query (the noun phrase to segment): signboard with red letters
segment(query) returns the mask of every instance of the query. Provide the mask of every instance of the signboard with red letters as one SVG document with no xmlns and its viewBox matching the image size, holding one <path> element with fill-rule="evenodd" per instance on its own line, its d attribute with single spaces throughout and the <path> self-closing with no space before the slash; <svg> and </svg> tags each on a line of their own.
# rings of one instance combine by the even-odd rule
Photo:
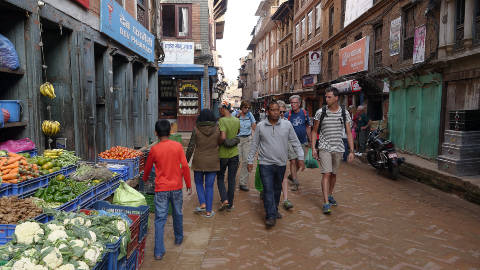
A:
<svg viewBox="0 0 480 270">
<path fill-rule="evenodd" d="M 338 83 L 330 85 L 338 90 L 340 94 L 345 94 L 358 92 L 362 90 L 357 80 L 348 80 Z"/>
<path fill-rule="evenodd" d="M 355 73 L 368 70 L 369 44 L 369 37 L 367 36 L 351 44 L 340 50 L 339 55 L 339 76 Z"/>
<path fill-rule="evenodd" d="M 78 3 L 88 9 L 89 7 L 89 1 L 91 0 L 73 0 L 73 1 Z"/>
</svg>

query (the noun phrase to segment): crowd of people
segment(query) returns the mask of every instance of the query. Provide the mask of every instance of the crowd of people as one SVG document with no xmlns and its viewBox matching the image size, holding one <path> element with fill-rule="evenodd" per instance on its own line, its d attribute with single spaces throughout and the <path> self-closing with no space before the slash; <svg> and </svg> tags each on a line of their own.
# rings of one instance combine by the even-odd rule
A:
<svg viewBox="0 0 480 270">
<path fill-rule="evenodd" d="M 305 169 L 304 159 L 310 147 L 312 157 L 317 159 L 320 167 L 323 202 L 322 212 L 329 215 L 332 211 L 332 207 L 337 205 L 333 193 L 341 160 L 350 162 L 355 158 L 354 149 L 363 151 L 370 124 L 365 108 L 359 106 L 355 111 L 351 108 L 345 108 L 338 103 L 339 93 L 336 88 L 328 88 L 325 95 L 326 105 L 319 109 L 311 120 L 308 112 L 303 108 L 300 96 L 291 96 L 289 100 L 292 109 L 287 110 L 287 104 L 282 101 L 272 101 L 265 107 L 265 118 L 258 123 L 250 110 L 250 104 L 245 101 L 241 103 L 240 110 L 233 112 L 230 104 L 223 102 L 219 110 L 221 116 L 218 120 L 210 109 L 203 109 L 198 116 L 186 153 L 181 144 L 168 139 L 170 134 L 170 123 L 166 120 L 159 120 L 155 126 L 155 132 L 160 141 L 151 148 L 147 160 L 143 180 L 147 181 L 153 166 L 155 170 L 155 259 L 161 260 L 165 253 L 163 238 L 165 225 L 168 214 L 168 204 L 172 206 L 173 225 L 176 245 L 181 245 L 183 240 L 183 215 L 182 211 L 183 197 L 182 189 L 184 180 L 188 194 L 192 194 L 189 162 L 191 162 L 199 205 L 192 211 L 206 218 L 213 218 L 217 210 L 231 212 L 234 208 L 237 172 L 239 168 L 239 189 L 248 193 L 250 176 L 256 166 L 259 181 L 254 184 L 260 194 L 265 210 L 265 224 L 268 229 L 275 226 L 278 219 L 282 217 L 279 211 L 280 201 L 283 193 L 283 207 L 287 210 L 294 207 L 293 203 L 288 199 L 289 183 L 292 191 L 297 191 L 300 185 L 299 172 Z M 216 179 L 220 200 L 219 207 L 214 210 L 213 196 Z M 287 176 L 287 165 L 290 172 Z"/>
</svg>

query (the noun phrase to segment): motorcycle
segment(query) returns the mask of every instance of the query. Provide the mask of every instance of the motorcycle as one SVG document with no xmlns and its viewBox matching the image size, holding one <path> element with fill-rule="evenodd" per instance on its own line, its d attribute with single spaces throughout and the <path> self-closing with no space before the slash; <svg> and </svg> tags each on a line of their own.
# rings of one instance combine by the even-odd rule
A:
<svg viewBox="0 0 480 270">
<path fill-rule="evenodd" d="M 382 129 L 378 128 L 370 132 L 368 136 L 366 144 L 367 149 L 367 160 L 372 166 L 378 170 L 383 171 L 388 171 L 391 179 L 395 180 L 398 178 L 399 172 L 399 166 L 404 162 L 404 158 L 401 158 L 397 155 L 394 144 L 390 141 L 383 138 L 381 136 L 385 129 Z"/>
</svg>

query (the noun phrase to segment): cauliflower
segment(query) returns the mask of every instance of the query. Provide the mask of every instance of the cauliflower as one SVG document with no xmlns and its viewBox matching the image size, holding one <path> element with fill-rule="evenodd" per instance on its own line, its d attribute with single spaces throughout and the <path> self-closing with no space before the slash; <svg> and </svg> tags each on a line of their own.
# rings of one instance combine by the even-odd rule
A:
<svg viewBox="0 0 480 270">
<path fill-rule="evenodd" d="M 86 220 L 82 217 L 77 217 L 72 219 L 71 219 L 69 223 L 71 224 L 78 225 L 84 225 L 85 221 Z"/>
<path fill-rule="evenodd" d="M 26 222 L 18 225 L 17 226 L 14 234 L 16 238 L 18 243 L 23 244 L 31 245 L 31 244 L 39 242 L 42 238 L 44 234 L 44 231 L 37 222 Z"/>
<path fill-rule="evenodd" d="M 90 266 L 94 266 L 97 262 L 101 254 L 100 254 L 96 248 L 88 248 L 85 253 L 84 256 L 86 263 Z"/>
<path fill-rule="evenodd" d="M 125 233 L 127 226 L 126 221 L 122 220 L 113 221 L 115 222 L 115 225 L 117 229 L 120 233 L 121 234 Z"/>
<path fill-rule="evenodd" d="M 88 220 L 88 218 L 85 222 L 84 226 L 86 227 L 90 227 L 92 224 L 91 225 L 91 220 Z"/>
<path fill-rule="evenodd" d="M 47 247 L 41 250 L 41 252 L 43 257 L 42 260 L 48 268 L 52 269 L 56 269 L 58 267 L 63 264 L 63 259 L 61 254 L 58 248 Z M 48 252 L 45 256 L 44 252 L 45 253 Z"/>
<path fill-rule="evenodd" d="M 40 265 L 35 265 L 32 270 L 48 270 L 48 268 L 44 266 Z"/>
<path fill-rule="evenodd" d="M 47 240 L 50 242 L 54 242 L 60 239 L 64 240 L 68 238 L 68 237 L 67 233 L 63 230 L 57 230 L 53 231 L 48 235 Z"/>
<path fill-rule="evenodd" d="M 48 224 L 47 227 L 49 230 L 54 231 L 60 230 L 65 231 L 65 227 L 60 225 L 52 224 Z"/>
<path fill-rule="evenodd" d="M 69 224 L 71 220 L 69 219 L 65 219 L 63 223 L 64 225 L 68 225 Z"/>
<path fill-rule="evenodd" d="M 96 235 L 93 231 L 89 231 L 90 239 L 89 238 L 85 238 L 84 241 L 89 244 L 92 244 L 96 242 Z"/>
<path fill-rule="evenodd" d="M 77 261 L 77 269 L 80 270 L 90 270 L 90 267 L 83 261 Z"/>
<path fill-rule="evenodd" d="M 36 265 L 30 260 L 32 259 L 24 257 L 14 263 L 12 267 L 12 270 L 29 270 Z"/>
<path fill-rule="evenodd" d="M 56 269 L 61 270 L 75 270 L 75 268 L 73 264 L 65 264 L 67 265 L 63 265 Z"/>
<path fill-rule="evenodd" d="M 85 242 L 81 240 L 77 239 L 73 240 L 71 240 L 70 243 L 71 246 L 74 247 L 78 247 L 83 248 L 85 246 Z"/>
<path fill-rule="evenodd" d="M 39 255 L 36 249 L 32 248 L 23 252 L 23 256 L 29 258 L 32 262 L 32 263 L 36 264 L 37 263 L 37 259 Z"/>
</svg>

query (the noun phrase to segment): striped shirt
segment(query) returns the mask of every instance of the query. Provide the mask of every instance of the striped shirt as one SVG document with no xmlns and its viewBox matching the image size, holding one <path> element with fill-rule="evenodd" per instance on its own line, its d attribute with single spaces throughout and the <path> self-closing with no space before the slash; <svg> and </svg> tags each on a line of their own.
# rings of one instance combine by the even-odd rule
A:
<svg viewBox="0 0 480 270">
<path fill-rule="evenodd" d="M 342 136 L 344 132 L 344 126 L 342 116 L 342 110 L 340 106 L 337 112 L 331 112 L 327 107 L 326 115 L 323 119 L 319 134 L 319 150 L 324 150 L 330 152 L 339 152 L 341 153 L 345 151 L 345 148 L 343 143 Z M 318 121 L 320 120 L 322 112 L 322 107 L 316 113 L 314 119 Z M 347 123 L 351 125 L 352 120 L 348 111 L 345 111 Z"/>
</svg>

